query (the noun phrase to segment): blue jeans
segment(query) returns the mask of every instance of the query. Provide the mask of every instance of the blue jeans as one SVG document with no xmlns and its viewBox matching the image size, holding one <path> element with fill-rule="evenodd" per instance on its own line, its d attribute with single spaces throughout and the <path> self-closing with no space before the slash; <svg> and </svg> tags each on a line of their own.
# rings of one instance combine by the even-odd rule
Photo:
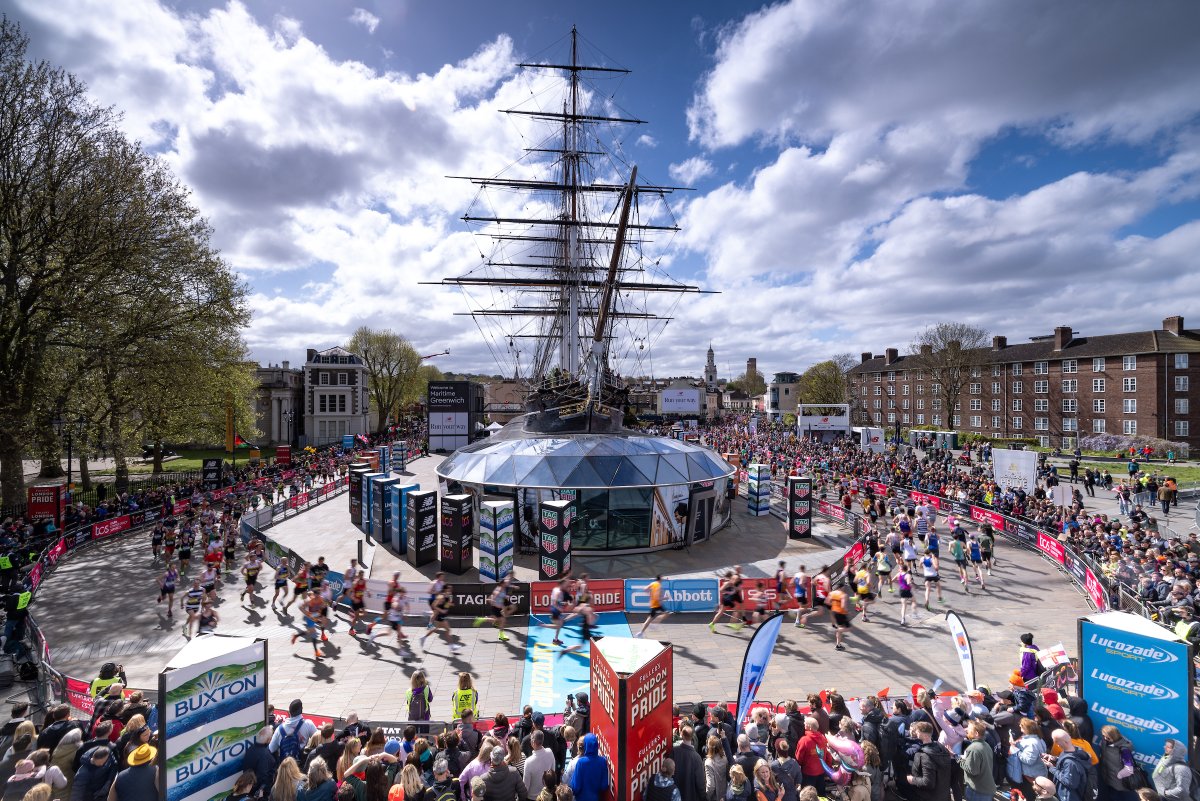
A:
<svg viewBox="0 0 1200 801">
<path fill-rule="evenodd" d="M 964 795 L 965 801 L 992 801 L 992 795 L 977 792 L 967 785 L 964 789 Z"/>
</svg>

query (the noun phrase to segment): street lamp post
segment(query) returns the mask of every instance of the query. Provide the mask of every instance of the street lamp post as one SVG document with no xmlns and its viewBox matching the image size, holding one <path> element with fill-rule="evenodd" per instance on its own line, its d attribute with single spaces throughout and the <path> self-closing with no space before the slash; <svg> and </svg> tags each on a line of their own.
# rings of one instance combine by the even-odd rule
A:
<svg viewBox="0 0 1200 801">
<path fill-rule="evenodd" d="M 290 409 L 281 413 L 281 418 L 287 425 L 287 442 L 289 446 L 292 444 L 292 425 L 294 418 L 294 411 Z"/>
<path fill-rule="evenodd" d="M 85 424 L 84 417 L 80 416 L 74 421 L 67 420 L 61 417 L 55 417 L 53 425 L 57 435 L 65 438 L 67 451 L 67 486 L 69 492 L 72 482 L 73 440 L 76 434 L 83 435 Z"/>
</svg>

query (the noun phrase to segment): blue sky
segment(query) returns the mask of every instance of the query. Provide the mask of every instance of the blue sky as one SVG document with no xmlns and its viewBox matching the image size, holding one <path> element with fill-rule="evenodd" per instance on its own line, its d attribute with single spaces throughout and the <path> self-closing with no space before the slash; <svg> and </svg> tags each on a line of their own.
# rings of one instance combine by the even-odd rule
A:
<svg viewBox="0 0 1200 801">
<path fill-rule="evenodd" d="M 667 255 L 673 275 L 723 292 L 680 304 L 674 322 L 654 338 L 653 355 L 623 369 L 698 375 L 711 339 L 722 374 L 736 375 L 751 355 L 764 371 L 799 370 L 836 353 L 907 347 L 921 327 L 941 319 L 966 320 L 1016 342 L 1066 323 L 1085 334 L 1156 327 L 1166 315 L 1185 314 L 1198 325 L 1200 222 L 1200 47 L 1200 3 L 925 1 L 912 3 L 800 0 L 775 4 L 612 2 L 165 2 L 161 0 L 0 0 L 31 35 L 33 52 L 77 73 L 100 102 L 123 110 L 125 129 L 171 164 L 214 225 L 217 243 L 251 286 L 255 320 L 245 335 L 256 359 L 300 361 L 305 348 L 338 345 L 359 324 L 395 328 L 425 353 L 451 348 L 444 368 L 492 372 L 496 367 L 457 294 L 417 282 L 467 272 L 478 260 L 478 247 L 461 221 L 473 192 L 447 174 L 494 174 L 518 157 L 523 132 L 498 110 L 526 101 L 531 83 L 512 64 L 563 56 L 572 23 L 585 39 L 584 57 L 634 71 L 612 85 L 621 108 L 649 122 L 623 143 L 647 180 L 694 185 L 676 210 L 685 228 Z"/>
</svg>

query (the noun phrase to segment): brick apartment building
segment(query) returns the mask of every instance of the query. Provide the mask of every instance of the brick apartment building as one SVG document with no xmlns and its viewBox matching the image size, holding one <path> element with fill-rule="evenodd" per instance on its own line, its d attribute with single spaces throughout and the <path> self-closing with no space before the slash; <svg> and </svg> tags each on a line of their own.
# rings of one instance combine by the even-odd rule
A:
<svg viewBox="0 0 1200 801">
<path fill-rule="evenodd" d="M 1074 447 L 1077 437 L 1103 433 L 1148 435 L 1200 447 L 1200 410 L 1191 408 L 1200 385 L 1200 330 L 1185 330 L 1183 316 L 1167 317 L 1159 330 L 1077 337 L 1070 326 L 1057 326 L 1053 334 L 1010 346 L 1005 336 L 994 336 L 992 347 L 981 354 L 981 364 L 964 383 L 955 410 L 945 409 L 927 374 L 892 347 L 879 356 L 863 352 L 861 364 L 848 371 L 854 424 L 925 426 L 977 433 L 992 437 L 1035 437 L 1044 446 Z"/>
</svg>

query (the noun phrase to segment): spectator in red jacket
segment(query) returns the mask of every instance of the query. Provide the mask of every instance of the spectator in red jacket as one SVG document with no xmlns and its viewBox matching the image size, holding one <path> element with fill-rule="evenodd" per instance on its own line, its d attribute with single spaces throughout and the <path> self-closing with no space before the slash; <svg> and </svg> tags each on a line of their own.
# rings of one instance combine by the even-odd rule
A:
<svg viewBox="0 0 1200 801">
<path fill-rule="evenodd" d="M 804 718 L 804 734 L 799 741 L 796 749 L 795 758 L 800 765 L 802 777 L 802 786 L 810 786 L 815 788 L 819 796 L 826 796 L 826 774 L 823 764 L 823 760 L 828 748 L 825 735 L 821 733 L 818 720 L 814 717 L 810 716 Z"/>
</svg>

